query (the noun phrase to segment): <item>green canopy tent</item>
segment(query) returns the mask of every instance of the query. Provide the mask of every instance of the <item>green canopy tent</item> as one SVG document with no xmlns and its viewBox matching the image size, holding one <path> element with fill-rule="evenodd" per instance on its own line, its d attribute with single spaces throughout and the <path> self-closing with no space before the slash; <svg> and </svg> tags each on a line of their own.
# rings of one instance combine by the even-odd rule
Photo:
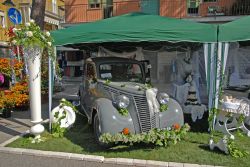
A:
<svg viewBox="0 0 250 167">
<path fill-rule="evenodd" d="M 88 43 L 119 42 L 141 42 L 145 41 L 150 42 L 169 41 L 178 42 L 198 42 L 202 43 L 207 42 L 217 42 L 217 26 L 208 24 L 196 23 L 191 21 L 187 21 L 178 19 L 164 17 L 155 15 L 151 15 L 142 13 L 131 13 L 106 19 L 90 23 L 81 24 L 70 27 L 65 29 L 59 30 L 52 32 L 52 35 L 55 40 L 54 46 L 73 44 Z"/>
<path fill-rule="evenodd" d="M 250 16 L 249 16 L 236 20 L 235 21 L 220 25 L 219 26 L 218 41 L 221 42 L 230 42 L 245 41 L 249 41 L 250 39 Z"/>
</svg>

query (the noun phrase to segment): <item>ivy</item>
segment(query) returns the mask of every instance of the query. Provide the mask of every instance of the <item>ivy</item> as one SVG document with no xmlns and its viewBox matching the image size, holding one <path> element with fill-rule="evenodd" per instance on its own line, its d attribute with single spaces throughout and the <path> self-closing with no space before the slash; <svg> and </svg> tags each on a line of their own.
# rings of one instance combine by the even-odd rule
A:
<svg viewBox="0 0 250 167">
<path fill-rule="evenodd" d="M 119 144 L 127 144 L 132 145 L 136 143 L 152 144 L 156 146 L 162 146 L 166 147 L 172 143 L 172 144 L 176 144 L 184 138 L 184 137 L 190 129 L 190 125 L 186 124 L 180 128 L 176 129 L 174 125 L 171 129 L 152 129 L 148 132 L 146 133 L 134 134 L 128 133 L 130 134 L 126 135 L 122 133 L 118 133 L 114 135 L 112 135 L 109 133 L 105 133 L 100 136 L 99 140 L 104 143 L 108 144 L 112 143 Z"/>
<path fill-rule="evenodd" d="M 55 113 L 54 117 L 55 117 L 57 121 L 56 122 L 52 124 L 52 136 L 57 138 L 62 137 L 63 137 L 65 132 L 66 132 L 66 128 L 62 128 L 61 125 L 61 120 L 65 119 L 66 117 L 66 111 L 63 111 L 62 115 L 60 117 L 59 115 L 59 111 Z"/>
<path fill-rule="evenodd" d="M 245 157 L 245 156 L 249 155 L 249 152 L 245 150 L 239 148 L 234 141 L 235 140 L 229 139 L 227 139 L 227 146 L 229 153 L 232 157 L 239 158 Z"/>
<path fill-rule="evenodd" d="M 168 105 L 166 104 L 161 104 L 160 107 L 160 112 L 162 112 L 167 111 L 168 107 Z"/>
<path fill-rule="evenodd" d="M 63 98 L 63 99 L 60 100 L 60 105 L 63 106 L 67 106 L 72 108 L 74 112 L 78 113 L 78 111 L 74 105 L 70 102 Z"/>
<path fill-rule="evenodd" d="M 52 136 L 57 138 L 62 137 L 63 137 L 67 129 L 66 128 L 62 128 L 61 125 L 61 121 L 66 118 L 66 114 L 67 114 L 65 110 L 63 111 L 61 116 L 58 114 L 60 114 L 58 110 L 58 112 L 55 112 L 54 116 L 57 121 L 54 123 L 52 123 Z M 78 113 L 78 111 L 74 105 L 70 102 L 63 98 L 63 99 L 60 100 L 60 108 L 63 108 L 65 106 L 72 108 L 74 112 Z"/>
<path fill-rule="evenodd" d="M 118 111 L 122 116 L 128 116 L 128 112 L 129 113 L 127 108 L 119 108 Z"/>
</svg>

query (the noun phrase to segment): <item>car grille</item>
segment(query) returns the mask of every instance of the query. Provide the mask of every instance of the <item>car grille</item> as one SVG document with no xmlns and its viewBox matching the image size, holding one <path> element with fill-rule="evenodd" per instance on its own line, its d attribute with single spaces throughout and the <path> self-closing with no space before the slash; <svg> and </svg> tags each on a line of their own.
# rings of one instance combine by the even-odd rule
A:
<svg viewBox="0 0 250 167">
<path fill-rule="evenodd" d="M 155 128 L 156 128 L 156 118 L 155 114 L 150 114 L 148 105 L 147 100 L 145 95 L 137 95 L 115 89 L 108 86 L 104 85 L 104 89 L 109 92 L 111 92 L 114 99 L 116 98 L 114 97 L 121 95 L 125 95 L 129 98 L 130 98 L 131 103 L 133 101 L 135 104 L 137 115 L 139 119 L 139 121 L 141 132 L 148 132 L 150 129 Z"/>
</svg>

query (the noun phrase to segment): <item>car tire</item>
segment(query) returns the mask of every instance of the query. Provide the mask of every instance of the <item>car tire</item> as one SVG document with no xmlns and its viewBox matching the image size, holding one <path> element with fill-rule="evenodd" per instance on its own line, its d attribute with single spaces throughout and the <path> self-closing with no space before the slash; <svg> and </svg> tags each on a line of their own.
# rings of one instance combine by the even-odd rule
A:
<svg viewBox="0 0 250 167">
<path fill-rule="evenodd" d="M 101 127 L 99 118 L 97 112 L 94 117 L 94 122 L 93 126 L 94 128 L 93 127 L 94 131 L 94 135 L 97 142 L 101 147 L 108 148 L 112 147 L 112 144 L 107 144 L 100 141 L 99 138 L 101 135 Z"/>
</svg>

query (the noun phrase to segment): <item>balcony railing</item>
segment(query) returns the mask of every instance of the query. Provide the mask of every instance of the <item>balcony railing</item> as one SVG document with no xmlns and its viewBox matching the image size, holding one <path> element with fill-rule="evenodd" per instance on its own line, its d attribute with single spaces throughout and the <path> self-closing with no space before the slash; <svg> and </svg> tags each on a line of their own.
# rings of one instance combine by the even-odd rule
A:
<svg viewBox="0 0 250 167">
<path fill-rule="evenodd" d="M 128 1 L 121 0 L 117 0 L 110 4 L 99 3 L 91 4 L 85 4 L 65 5 L 65 17 L 66 23 L 90 22 L 111 17 L 127 13 L 134 12 L 141 12 L 161 15 L 162 16 L 179 18 L 200 17 L 208 17 L 231 16 L 246 15 L 250 15 L 250 0 L 157 0 L 126 0 Z"/>
</svg>

